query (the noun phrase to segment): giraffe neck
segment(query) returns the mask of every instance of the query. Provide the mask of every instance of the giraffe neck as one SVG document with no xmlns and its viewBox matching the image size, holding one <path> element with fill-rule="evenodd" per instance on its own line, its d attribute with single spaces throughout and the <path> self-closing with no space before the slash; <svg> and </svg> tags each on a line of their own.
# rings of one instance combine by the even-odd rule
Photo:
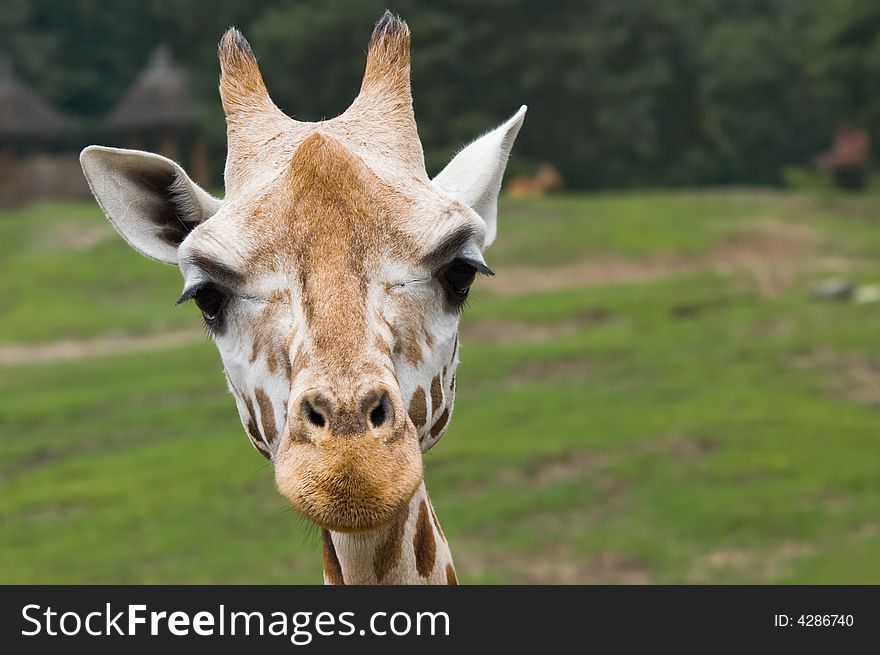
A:
<svg viewBox="0 0 880 655">
<path fill-rule="evenodd" d="M 406 507 L 387 525 L 375 530 L 356 534 L 351 534 L 322 530 L 323 538 L 324 579 L 326 584 L 457 584 L 451 553 L 425 489 L 424 480 Z"/>
</svg>

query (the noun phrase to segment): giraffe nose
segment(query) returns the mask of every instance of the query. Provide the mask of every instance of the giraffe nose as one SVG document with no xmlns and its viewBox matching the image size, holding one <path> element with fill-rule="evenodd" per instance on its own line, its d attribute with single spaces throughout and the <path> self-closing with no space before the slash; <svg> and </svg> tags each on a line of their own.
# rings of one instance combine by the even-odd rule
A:
<svg viewBox="0 0 880 655">
<path fill-rule="evenodd" d="M 314 390 L 303 394 L 299 401 L 298 414 L 308 440 L 315 442 L 325 438 L 342 437 L 354 437 L 372 434 L 388 438 L 403 428 L 402 400 L 388 388 L 383 385 L 378 385 L 361 393 L 346 398 L 320 390 Z"/>
</svg>

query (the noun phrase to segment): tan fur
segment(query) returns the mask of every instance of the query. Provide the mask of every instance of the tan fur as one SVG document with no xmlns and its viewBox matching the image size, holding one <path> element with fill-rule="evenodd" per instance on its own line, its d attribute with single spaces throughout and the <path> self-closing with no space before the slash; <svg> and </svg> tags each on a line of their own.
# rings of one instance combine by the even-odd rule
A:
<svg viewBox="0 0 880 655">
<path fill-rule="evenodd" d="M 224 112 L 228 120 L 241 120 L 243 114 L 258 114 L 274 106 L 271 102 L 255 57 L 243 35 L 235 28 L 230 28 L 223 36 L 218 47 L 218 56 L 221 72 L 219 91 Z"/>
<path fill-rule="evenodd" d="M 393 138 L 389 145 L 396 146 L 409 165 L 424 170 L 424 162 L 412 107 L 412 99 L 410 83 L 410 32 L 407 24 L 398 19 L 377 25 L 369 43 L 365 71 L 360 92 L 351 109 L 343 115 L 343 123 L 355 127 L 364 128 L 369 121 L 381 120 L 388 127 L 387 134 Z"/>
<path fill-rule="evenodd" d="M 401 21 L 395 21 L 382 28 L 378 26 L 371 37 L 368 49 L 366 65 L 362 83 L 361 92 L 371 92 L 375 89 L 391 97 L 398 96 L 403 100 L 411 102 L 410 81 L 410 32 L 406 24 Z"/>
<path fill-rule="evenodd" d="M 292 121 L 271 101 L 255 58 L 247 41 L 237 29 L 231 27 L 222 37 L 218 50 L 221 72 L 219 90 L 227 124 L 227 137 L 228 149 L 225 179 L 227 195 L 239 192 L 252 178 L 243 172 L 253 163 L 261 160 L 269 152 L 276 154 L 285 147 Z M 275 147 L 266 147 L 273 141 L 277 141 Z"/>
</svg>

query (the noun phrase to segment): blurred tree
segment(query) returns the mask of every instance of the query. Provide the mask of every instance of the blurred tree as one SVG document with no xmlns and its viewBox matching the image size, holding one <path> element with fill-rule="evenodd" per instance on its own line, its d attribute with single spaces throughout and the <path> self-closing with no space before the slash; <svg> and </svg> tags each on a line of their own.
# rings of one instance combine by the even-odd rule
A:
<svg viewBox="0 0 880 655">
<path fill-rule="evenodd" d="M 876 138 L 880 129 L 880 3 L 863 0 L 829 0 L 823 13 L 823 20 L 815 25 L 815 31 L 820 45 L 817 49 L 822 56 L 816 61 L 818 75 L 836 87 L 840 100 L 843 117 L 871 130 Z"/>
<path fill-rule="evenodd" d="M 516 174 L 548 161 L 559 168 L 568 186 L 581 188 L 739 183 L 776 183 L 784 166 L 803 163 L 828 144 L 836 126 L 846 120 L 875 129 L 880 123 L 880 3 L 868 0 L 616 0 L 558 0 L 542 3 L 519 0 L 399 0 L 391 8 L 407 18 L 413 32 L 413 77 L 415 106 L 430 172 L 437 172 L 458 147 L 513 113 L 522 102 L 531 107 L 510 168 Z M 188 69 L 219 175 L 224 151 L 224 125 L 217 98 L 216 41 L 228 25 L 237 24 L 252 40 L 273 97 L 284 110 L 309 121 L 342 112 L 357 92 L 370 25 L 384 11 L 387 1 L 284 0 L 120 0 L 110 3 L 93 0 L 6 0 L 0 19 L 5 49 L 26 81 L 62 111 L 82 118 L 83 140 L 101 138 L 101 121 L 145 64 L 154 46 L 165 42 Z"/>
<path fill-rule="evenodd" d="M 700 90 L 699 102 L 708 148 L 709 178 L 716 182 L 774 183 L 779 181 L 782 165 L 787 162 L 804 162 L 826 145 L 834 130 L 838 107 L 833 93 L 815 74 L 808 62 L 818 54 L 811 49 L 809 29 L 817 19 L 818 3 L 800 0 L 754 0 L 735 3 L 736 11 L 718 12 L 716 3 L 702 3 L 713 6 L 700 22 L 704 28 L 695 42 L 700 52 Z"/>
</svg>

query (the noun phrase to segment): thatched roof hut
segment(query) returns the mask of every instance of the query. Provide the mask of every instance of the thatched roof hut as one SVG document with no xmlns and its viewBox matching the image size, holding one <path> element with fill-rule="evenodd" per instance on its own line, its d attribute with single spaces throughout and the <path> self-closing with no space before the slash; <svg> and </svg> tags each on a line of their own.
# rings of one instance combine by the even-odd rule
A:
<svg viewBox="0 0 880 655">
<path fill-rule="evenodd" d="M 0 206 L 12 206 L 33 197 L 77 197 L 88 191 L 75 157 L 63 151 L 70 146 L 71 122 L 51 107 L 22 82 L 15 74 L 11 60 L 6 55 L 0 55 Z"/>
<path fill-rule="evenodd" d="M 190 92 L 189 84 L 185 71 L 177 65 L 167 47 L 159 46 L 153 51 L 147 66 L 139 75 L 106 120 L 106 127 L 121 137 L 121 141 L 129 148 L 140 149 L 156 149 L 162 154 L 187 166 L 192 177 L 203 184 L 208 178 L 206 147 L 198 132 L 198 114 Z"/>
<path fill-rule="evenodd" d="M 107 120 L 107 125 L 110 129 L 122 132 L 134 132 L 189 129 L 196 125 L 197 117 L 196 111 L 190 95 L 188 83 L 185 72 L 175 63 L 168 48 L 160 45 L 153 51 L 147 67 L 137 78 L 132 86 L 111 113 Z"/>
<path fill-rule="evenodd" d="M 44 142 L 53 141 L 69 132 L 70 125 L 68 120 L 48 105 L 18 79 L 9 58 L 0 54 L 0 144 Z"/>
</svg>

